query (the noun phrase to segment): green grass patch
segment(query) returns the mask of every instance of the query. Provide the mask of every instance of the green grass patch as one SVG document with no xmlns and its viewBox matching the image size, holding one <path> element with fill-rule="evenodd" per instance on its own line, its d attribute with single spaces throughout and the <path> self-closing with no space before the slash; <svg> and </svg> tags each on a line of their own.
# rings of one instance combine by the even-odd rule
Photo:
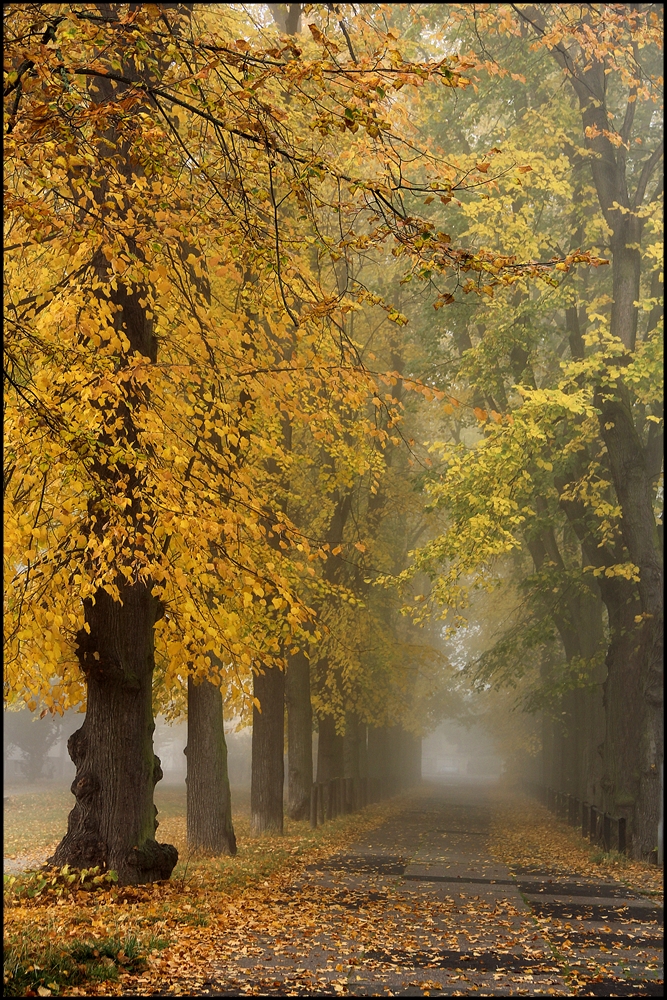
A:
<svg viewBox="0 0 667 1000">
<path fill-rule="evenodd" d="M 156 938 L 151 940 L 145 948 L 135 935 L 82 939 L 76 939 L 64 945 L 55 938 L 44 940 L 44 935 L 31 933 L 27 925 L 21 935 L 11 934 L 5 939 L 4 954 L 4 992 L 5 996 L 58 995 L 64 989 L 90 981 L 107 981 L 117 979 L 120 971 L 139 973 L 147 967 L 146 956 Z"/>
</svg>

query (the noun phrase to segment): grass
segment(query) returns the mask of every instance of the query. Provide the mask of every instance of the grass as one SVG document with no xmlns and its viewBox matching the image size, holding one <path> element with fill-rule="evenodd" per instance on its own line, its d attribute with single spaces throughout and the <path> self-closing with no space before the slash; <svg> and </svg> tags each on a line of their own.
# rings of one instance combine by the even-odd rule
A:
<svg viewBox="0 0 667 1000">
<path fill-rule="evenodd" d="M 21 855 L 33 855 L 55 847 L 67 828 L 67 816 L 74 804 L 74 798 L 67 786 L 24 794 L 9 794 L 4 806 L 4 855 L 10 857 Z"/>
<path fill-rule="evenodd" d="M 44 941 L 43 932 L 26 925 L 21 936 L 12 935 L 5 941 L 4 958 L 4 996 L 58 995 L 68 988 L 87 982 L 105 982 L 118 979 L 119 971 L 139 973 L 147 969 L 146 954 L 153 942 L 149 940 L 144 947 L 135 935 L 80 939 L 75 938 L 65 944 L 61 943 L 56 935 Z"/>
<path fill-rule="evenodd" d="M 27 793 L 9 791 L 4 804 L 4 857 L 26 859 L 26 868 L 32 863 L 40 864 L 57 845 L 67 829 L 67 818 L 76 801 L 66 784 Z M 155 791 L 155 800 L 158 810 L 158 840 L 176 844 L 180 852 L 185 846 L 185 822 L 186 794 L 184 785 L 158 785 Z M 249 810 L 249 795 L 245 789 L 232 789 L 235 823 L 243 822 Z"/>
</svg>

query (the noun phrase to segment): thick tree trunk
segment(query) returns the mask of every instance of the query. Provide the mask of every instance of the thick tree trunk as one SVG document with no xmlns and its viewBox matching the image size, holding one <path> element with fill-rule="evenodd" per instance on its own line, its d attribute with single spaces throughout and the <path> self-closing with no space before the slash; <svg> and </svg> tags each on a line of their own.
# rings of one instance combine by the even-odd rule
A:
<svg viewBox="0 0 667 1000">
<path fill-rule="evenodd" d="M 344 777 L 359 780 L 361 776 L 360 761 L 360 746 L 362 735 L 362 728 L 358 717 L 356 714 L 349 712 L 346 717 L 346 728 L 343 740 L 343 749 Z"/>
<path fill-rule="evenodd" d="M 343 744 L 343 737 L 336 733 L 335 721 L 332 715 L 325 715 L 318 719 L 319 738 L 318 743 L 317 782 L 326 782 L 334 778 L 344 777 Z"/>
<path fill-rule="evenodd" d="M 187 760 L 187 841 L 190 848 L 212 854 L 236 855 L 236 840 L 232 824 L 231 799 L 227 763 L 227 750 L 224 731 L 222 696 L 219 688 L 206 680 L 197 685 L 188 676 L 188 731 L 186 752 Z"/>
<path fill-rule="evenodd" d="M 304 653 L 300 652 L 289 658 L 285 686 L 288 734 L 288 817 L 298 820 L 309 818 L 310 810 L 310 798 L 313 779 L 312 738 L 312 714 L 310 692 L 310 664 Z"/>
<path fill-rule="evenodd" d="M 372 801 L 376 801 L 385 797 L 388 793 L 387 784 L 387 727 L 368 726 L 368 747 L 367 751 L 369 792 Z"/>
<path fill-rule="evenodd" d="M 634 609 L 644 615 L 641 625 L 627 623 L 633 634 L 627 684 L 643 703 L 643 712 L 637 706 L 637 718 L 642 717 L 641 728 L 636 731 L 634 742 L 639 755 L 636 761 L 638 785 L 634 823 L 633 855 L 638 858 L 644 856 L 655 848 L 657 840 L 657 826 L 660 809 L 660 771 L 664 758 L 664 720 L 663 669 L 664 645 L 663 562 L 653 508 L 651 471 L 647 468 L 645 452 L 634 425 L 627 394 L 621 386 L 613 398 L 605 398 L 601 392 L 597 400 L 602 412 L 600 420 L 617 496 L 623 513 L 621 524 L 623 538 L 632 561 L 638 566 L 640 579 L 638 585 L 641 607 Z M 622 666 L 615 655 L 616 670 Z"/>
<path fill-rule="evenodd" d="M 284 712 L 285 672 L 274 666 L 254 675 L 254 697 L 260 702 L 260 709 L 255 705 L 253 709 L 251 798 L 251 830 L 254 835 L 265 833 L 283 833 L 284 742 Z"/>
<path fill-rule="evenodd" d="M 49 862 L 58 866 L 89 867 L 99 865 L 101 869 L 117 871 L 120 884 L 136 884 L 169 878 L 179 856 L 175 846 L 156 843 L 157 811 L 152 800 L 155 783 L 162 777 L 160 762 L 153 752 L 152 678 L 154 669 L 154 623 L 160 615 L 160 605 L 143 583 L 119 588 L 122 604 L 113 600 L 107 592 L 99 589 L 94 602 L 84 601 L 86 628 L 78 634 L 78 658 L 87 681 L 87 713 L 82 727 L 68 740 L 68 750 L 77 770 L 71 789 L 77 800 L 68 820 L 68 830 Z"/>
</svg>

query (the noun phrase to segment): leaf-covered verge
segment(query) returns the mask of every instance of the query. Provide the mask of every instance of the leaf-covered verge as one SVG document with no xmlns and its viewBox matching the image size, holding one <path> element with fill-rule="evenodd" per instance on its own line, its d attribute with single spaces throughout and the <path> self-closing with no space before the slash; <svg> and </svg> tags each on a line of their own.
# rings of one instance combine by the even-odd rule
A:
<svg viewBox="0 0 667 1000">
<path fill-rule="evenodd" d="M 590 843 L 582 837 L 578 831 L 557 818 L 542 805 L 517 793 L 499 803 L 496 807 L 492 830 L 492 849 L 497 859 L 508 866 L 539 866 L 557 876 L 578 876 L 594 879 L 598 882 L 618 881 L 633 891 L 656 900 L 662 900 L 664 869 L 645 862 L 632 860 L 615 852 L 604 853 L 599 846 Z"/>
<path fill-rule="evenodd" d="M 236 858 L 192 856 L 186 850 L 184 814 L 167 817 L 159 829 L 178 847 L 182 859 L 170 881 L 139 887 L 117 886 L 104 882 L 81 889 L 79 880 L 69 881 L 70 872 L 51 873 L 48 880 L 33 871 L 17 878 L 5 876 L 4 993 L 9 996 L 122 994 L 129 991 L 147 993 L 172 970 L 193 987 L 206 978 L 209 965 L 211 927 L 224 922 L 257 924 L 271 907 L 271 886 L 276 879 L 296 874 L 307 865 L 341 849 L 406 805 L 405 798 L 396 798 L 312 830 L 306 823 L 286 821 L 285 836 L 250 839 L 247 818 L 235 820 L 238 850 Z"/>
</svg>

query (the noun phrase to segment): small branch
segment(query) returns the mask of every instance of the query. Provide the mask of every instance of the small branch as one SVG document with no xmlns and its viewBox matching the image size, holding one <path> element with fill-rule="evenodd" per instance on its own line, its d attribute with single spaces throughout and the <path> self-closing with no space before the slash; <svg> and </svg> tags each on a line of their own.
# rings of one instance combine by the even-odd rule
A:
<svg viewBox="0 0 667 1000">
<path fill-rule="evenodd" d="M 632 205 L 632 208 L 636 210 L 641 204 L 644 198 L 648 183 L 655 168 L 662 156 L 664 151 L 664 141 L 663 139 L 645 163 L 641 173 Z"/>
<path fill-rule="evenodd" d="M 336 14 L 337 18 L 338 24 L 345 38 L 349 52 L 353 62 L 356 64 L 358 63 L 352 44 L 351 39 L 343 18 L 340 15 L 338 6 L 332 3 L 327 3 L 326 7 Z"/>
<path fill-rule="evenodd" d="M 620 135 L 624 143 L 628 143 L 633 123 L 636 106 L 637 87 L 633 86 L 630 91 L 623 123 L 620 133 Z"/>
</svg>

